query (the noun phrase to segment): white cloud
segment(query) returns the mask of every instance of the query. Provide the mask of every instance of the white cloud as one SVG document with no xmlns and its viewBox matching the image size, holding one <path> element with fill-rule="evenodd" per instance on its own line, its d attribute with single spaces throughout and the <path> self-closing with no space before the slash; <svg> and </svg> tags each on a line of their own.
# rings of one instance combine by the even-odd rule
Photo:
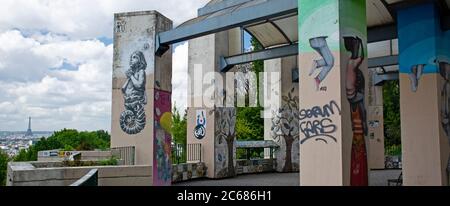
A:
<svg viewBox="0 0 450 206">
<path fill-rule="evenodd" d="M 33 117 L 33 130 L 58 130 L 64 128 L 73 128 L 81 130 L 87 130 L 110 129 L 112 65 L 113 53 L 113 46 L 105 44 L 97 39 L 104 37 L 112 38 L 114 13 L 147 10 L 156 10 L 174 21 L 175 26 L 196 16 L 197 9 L 206 4 L 209 0 L 191 0 L 187 1 L 175 0 L 162 1 L 154 0 L 3 0 L 0 9 L 1 16 L 0 21 L 0 130 L 26 130 L 28 116 Z M 173 60 L 173 100 L 182 112 L 186 106 L 187 92 L 187 58 L 188 44 L 184 43 L 174 49 Z"/>
<path fill-rule="evenodd" d="M 172 83 L 172 93 L 173 105 L 177 107 L 181 114 L 184 114 L 184 110 L 187 108 L 188 80 L 188 44 L 189 43 L 185 42 L 174 49 L 173 58 L 173 63 L 172 68 L 173 66 Z"/>
<path fill-rule="evenodd" d="M 110 126 L 112 62 L 113 45 L 106 46 L 98 40 L 74 41 L 64 41 L 60 40 L 46 44 L 42 44 L 31 37 L 24 37 L 19 31 L 8 31 L 0 35 L 0 54 L 5 54 L 6 58 L 0 59 L 7 66 L 0 70 L 0 117 L 0 130 L 23 129 L 19 123 L 31 115 L 35 120 L 33 125 L 36 130 L 57 130 L 63 128 L 75 128 L 83 130 L 109 129 Z M 59 69 L 55 70 L 49 68 L 62 66 L 64 62 L 76 65 L 74 70 Z M 14 39 L 14 44 L 8 45 L 8 39 Z M 30 74 L 26 79 L 23 75 Z M 25 67 L 22 65 L 30 65 Z"/>
<path fill-rule="evenodd" d="M 156 10 L 174 21 L 175 26 L 191 18 L 195 17 L 198 9 L 208 2 L 208 0 L 173 0 L 161 2 L 160 0 L 2 0 L 2 5 L 0 9 L 2 16 L 0 19 L 0 31 L 15 29 L 49 31 L 64 34 L 77 38 L 112 37 L 112 33 L 114 13 L 147 10 Z"/>
</svg>

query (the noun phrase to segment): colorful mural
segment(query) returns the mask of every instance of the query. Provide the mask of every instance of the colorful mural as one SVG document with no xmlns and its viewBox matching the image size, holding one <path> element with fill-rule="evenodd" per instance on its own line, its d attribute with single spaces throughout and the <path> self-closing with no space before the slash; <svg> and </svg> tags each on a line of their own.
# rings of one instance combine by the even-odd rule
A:
<svg viewBox="0 0 450 206">
<path fill-rule="evenodd" d="M 235 132 L 236 116 L 236 108 L 216 108 L 215 113 L 215 174 L 216 178 L 232 177 L 236 175 L 236 136 Z"/>
<path fill-rule="evenodd" d="M 433 3 L 418 6 L 405 9 L 398 12 L 398 32 L 401 37 L 399 40 L 399 49 L 400 73 L 413 74 L 412 76 L 419 80 L 422 75 L 433 73 L 439 73 L 439 66 L 436 62 L 437 59 L 442 62 L 450 62 L 450 32 L 442 32 L 437 30 L 436 28 L 440 28 L 440 23 L 437 11 Z M 412 91 L 414 91 L 414 78 L 411 78 L 412 84 Z M 421 28 L 419 33 L 416 28 Z"/>
<path fill-rule="evenodd" d="M 172 120 L 171 107 L 171 93 L 157 89 L 154 89 L 154 119 L 151 121 L 154 121 L 154 142 L 153 151 L 154 155 L 153 164 L 153 186 L 167 186 L 171 185 L 171 175 L 172 165 L 170 156 L 171 154 L 171 124 Z"/>
<path fill-rule="evenodd" d="M 352 139 L 350 177 L 350 186 L 368 186 L 368 179 L 369 173 L 367 153 L 368 133 L 368 124 L 366 106 L 366 91 L 368 87 L 366 80 L 367 72 L 367 34 L 366 11 L 366 2 L 363 0 L 357 0 L 355 1 L 341 1 L 341 7 L 346 15 L 341 15 L 341 55 L 345 56 L 345 60 L 342 64 L 346 72 L 344 78 L 347 98 L 350 105 L 350 115 L 353 134 Z"/>
<path fill-rule="evenodd" d="M 325 87 L 324 82 L 335 65 L 335 57 L 332 53 L 339 50 L 339 31 L 337 18 L 339 9 L 333 1 L 318 0 L 316 1 L 300 1 L 300 11 L 299 18 L 304 20 L 300 21 L 299 28 L 302 33 L 299 44 L 300 52 L 309 54 L 310 55 L 314 55 L 312 65 L 309 69 L 308 76 L 313 76 L 312 83 L 317 92 Z M 322 22 L 322 24 L 328 26 L 317 26 L 317 22 Z"/>
<path fill-rule="evenodd" d="M 404 9 L 398 12 L 398 23 L 399 43 L 400 57 L 399 55 L 400 67 L 400 72 L 408 74 L 411 81 L 411 92 L 420 92 L 419 80 L 421 76 L 428 75 L 435 75 L 439 74 L 442 79 L 438 82 L 443 82 L 442 86 L 439 88 L 440 92 L 441 109 L 441 125 L 450 143 L 449 99 L 450 55 L 450 31 L 442 31 L 440 23 L 439 12 L 432 2 Z M 418 33 L 417 28 L 421 28 Z M 450 158 L 448 167 L 450 168 Z"/>
<path fill-rule="evenodd" d="M 299 30 L 300 40 L 299 45 L 302 62 L 309 62 L 312 58 L 313 64 L 309 77 L 319 70 L 314 79 L 314 89 L 318 92 L 305 95 L 304 104 L 307 109 L 300 110 L 300 117 L 301 145 L 314 143 L 308 140 L 315 140 L 314 147 L 320 147 L 316 144 L 327 145 L 331 143 L 337 143 L 342 146 L 351 140 L 351 156 L 343 158 L 344 163 L 347 158 L 351 160 L 350 168 L 343 169 L 350 172 L 350 184 L 354 186 L 359 185 L 368 185 L 367 148 L 366 141 L 368 130 L 365 100 L 367 84 L 365 80 L 367 63 L 367 43 L 366 0 L 338 1 L 318 0 L 314 1 L 302 0 L 299 3 Z M 342 95 L 346 95 L 350 109 L 350 114 L 341 114 L 341 107 L 341 102 Z M 352 137 L 343 137 L 342 129 L 349 128 L 346 123 L 339 122 L 350 121 L 352 130 Z M 340 93 L 338 85 L 343 85 L 345 89 L 345 94 Z M 329 147 L 332 151 L 337 153 L 341 150 Z M 349 118 L 349 119 L 340 121 L 340 118 Z M 321 58 L 317 60 L 317 53 Z M 310 89 L 308 85 L 303 89 Z"/>
<path fill-rule="evenodd" d="M 364 48 L 362 40 L 358 37 L 344 37 L 345 47 L 347 51 L 351 52 L 351 55 L 348 60 L 346 71 L 346 89 L 347 97 L 349 101 L 351 109 L 351 115 L 353 135 L 351 154 L 351 186 L 368 186 L 368 170 L 367 153 L 365 137 L 368 135 L 367 118 L 367 113 L 365 107 L 365 77 L 359 67 L 360 67 L 364 60 Z"/>
<path fill-rule="evenodd" d="M 201 140 L 202 139 L 206 136 L 207 121 L 206 116 L 206 111 L 204 110 L 197 110 L 196 113 L 196 126 L 194 129 L 194 135 L 197 139 Z"/>
<path fill-rule="evenodd" d="M 322 82 L 323 82 L 331 70 L 334 66 L 334 57 L 330 49 L 326 40 L 329 37 L 317 37 L 310 39 L 310 46 L 319 53 L 322 59 L 316 60 L 313 61 L 313 65 L 309 74 L 309 76 L 312 76 L 316 70 L 320 71 L 314 79 L 315 81 L 316 90 L 318 91 Z"/>
</svg>

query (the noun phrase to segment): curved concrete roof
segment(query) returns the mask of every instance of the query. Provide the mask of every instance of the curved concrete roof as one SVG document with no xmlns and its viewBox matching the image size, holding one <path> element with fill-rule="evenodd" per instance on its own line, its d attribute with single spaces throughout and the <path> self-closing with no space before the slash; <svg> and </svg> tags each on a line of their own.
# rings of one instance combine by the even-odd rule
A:
<svg viewBox="0 0 450 206">
<path fill-rule="evenodd" d="M 264 47 L 268 47 L 277 46 L 285 44 L 291 44 L 298 41 L 298 30 L 296 29 L 298 24 L 298 18 L 296 13 L 282 17 L 278 17 L 250 25 L 244 26 L 245 30 L 260 41 Z M 367 0 L 367 24 L 369 28 L 395 24 L 396 14 L 395 10 L 416 3 L 421 2 L 421 0 Z M 232 14 L 237 11 L 273 0 L 212 0 L 203 7 L 199 9 L 199 17 L 187 21 L 179 26 L 180 27 L 188 26 L 192 24 L 200 22 L 207 19 L 227 14 Z M 450 0 L 440 0 L 441 5 L 444 5 L 445 9 L 448 11 L 450 7 Z"/>
</svg>

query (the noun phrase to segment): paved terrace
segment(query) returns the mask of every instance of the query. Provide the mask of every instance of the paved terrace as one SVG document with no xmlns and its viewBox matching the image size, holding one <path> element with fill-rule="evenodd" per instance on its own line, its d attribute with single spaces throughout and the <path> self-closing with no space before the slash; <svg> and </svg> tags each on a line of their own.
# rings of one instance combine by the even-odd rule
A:
<svg viewBox="0 0 450 206">
<path fill-rule="evenodd" d="M 299 173 L 266 173 L 264 174 L 240 175 L 234 178 L 218 180 L 214 180 L 204 179 L 194 181 L 184 182 L 178 183 L 173 186 L 299 186 Z M 387 179 L 397 179 L 402 170 L 374 170 L 370 172 L 370 186 L 387 186 Z"/>
</svg>

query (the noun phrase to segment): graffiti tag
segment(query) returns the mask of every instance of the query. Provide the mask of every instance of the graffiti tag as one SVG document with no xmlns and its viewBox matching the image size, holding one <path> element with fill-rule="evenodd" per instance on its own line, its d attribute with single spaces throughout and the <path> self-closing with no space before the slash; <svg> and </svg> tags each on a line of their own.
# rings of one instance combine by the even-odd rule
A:
<svg viewBox="0 0 450 206">
<path fill-rule="evenodd" d="M 305 109 L 301 110 L 299 114 L 300 118 L 300 130 L 305 137 L 301 140 L 300 144 L 303 144 L 307 141 L 313 139 L 317 141 L 321 141 L 328 144 L 327 139 L 332 141 L 337 142 L 337 140 L 332 134 L 337 131 L 337 126 L 335 125 L 330 117 L 336 114 L 341 114 L 341 109 L 335 101 L 331 101 L 330 103 L 321 107 L 317 106 L 310 109 Z"/>
</svg>

